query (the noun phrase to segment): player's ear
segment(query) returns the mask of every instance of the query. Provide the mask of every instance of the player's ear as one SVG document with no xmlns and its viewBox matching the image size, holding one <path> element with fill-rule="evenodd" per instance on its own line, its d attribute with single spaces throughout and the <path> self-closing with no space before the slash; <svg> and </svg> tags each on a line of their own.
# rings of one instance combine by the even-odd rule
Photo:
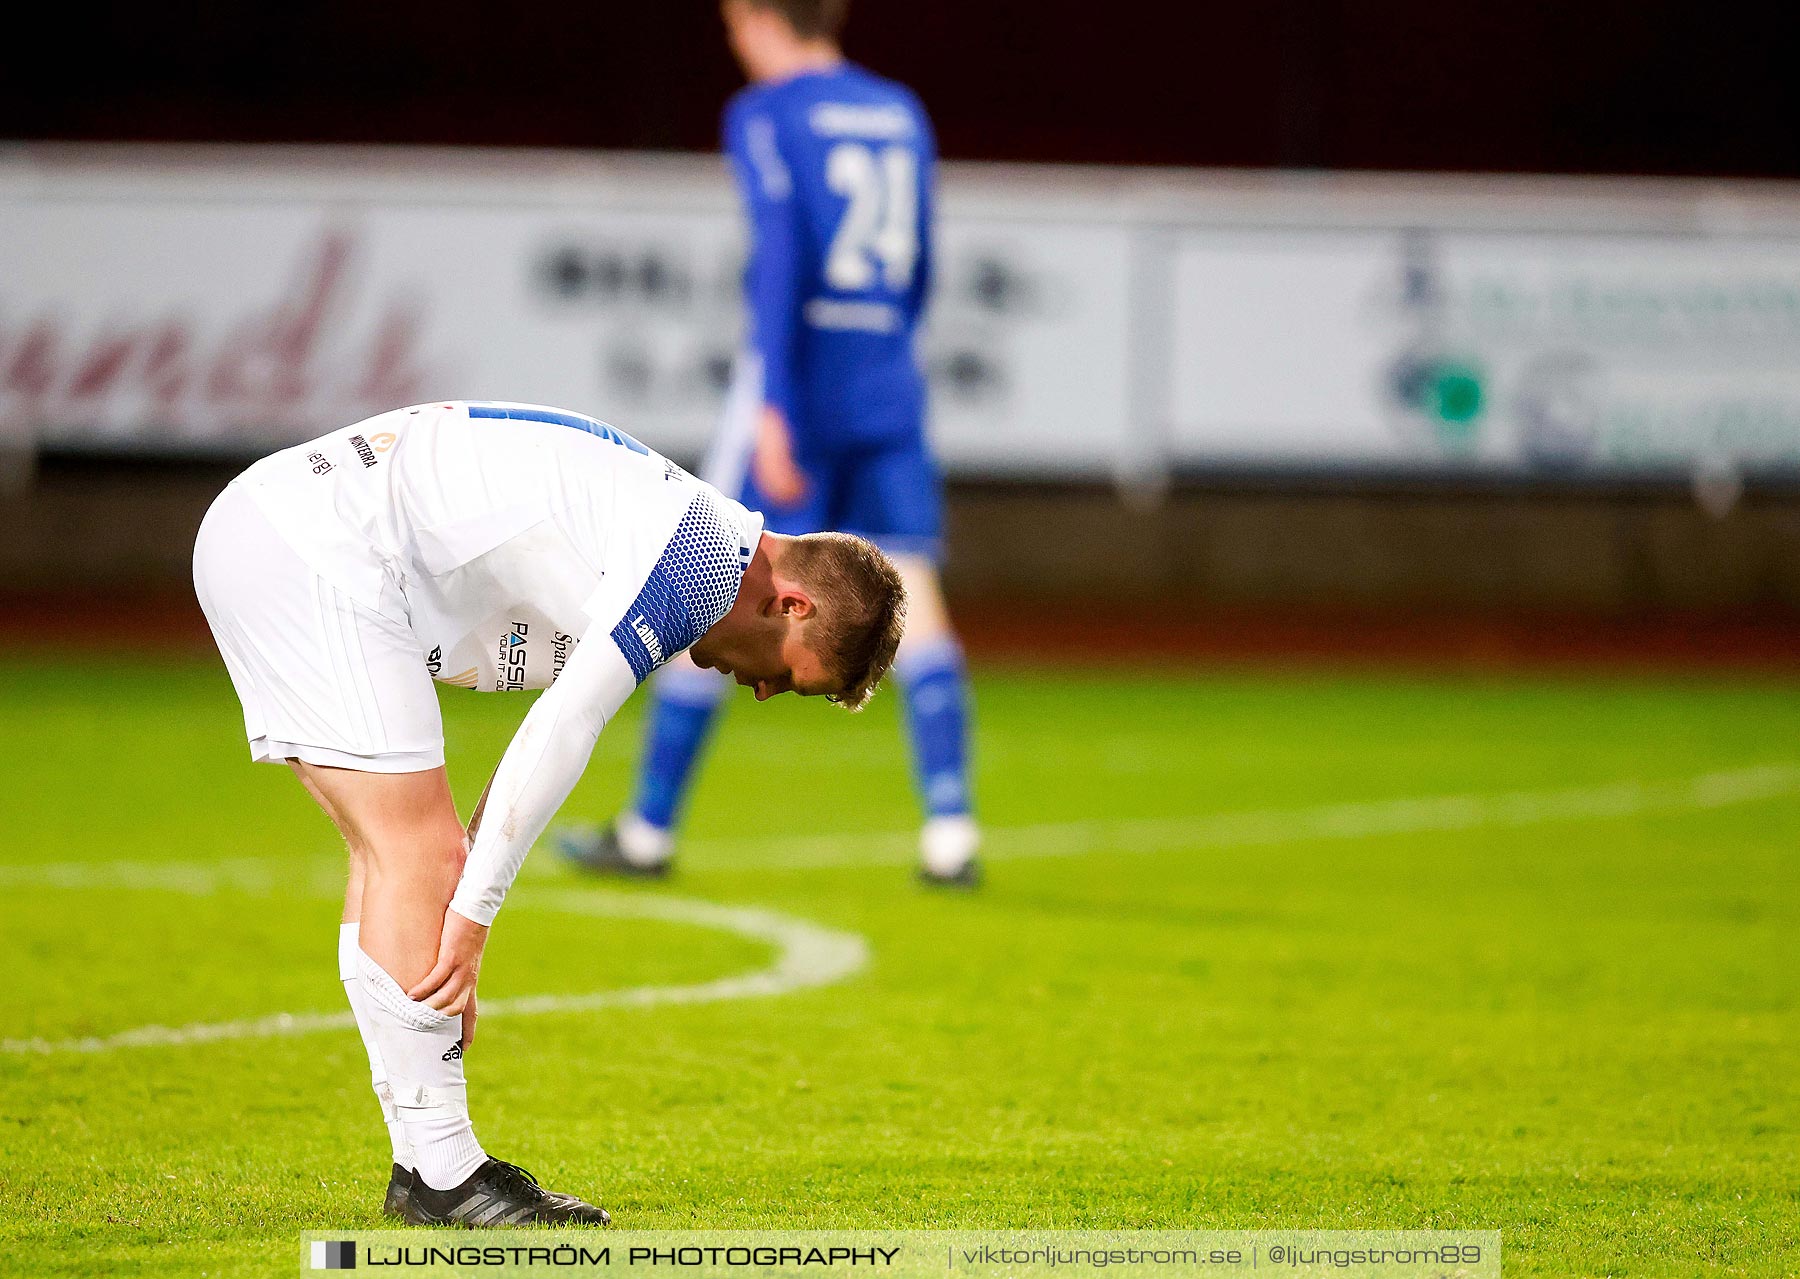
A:
<svg viewBox="0 0 1800 1279">
<path fill-rule="evenodd" d="M 801 587 L 790 585 L 779 590 L 776 598 L 777 612 L 782 616 L 798 621 L 806 620 L 816 615 L 817 607 L 810 593 Z"/>
</svg>

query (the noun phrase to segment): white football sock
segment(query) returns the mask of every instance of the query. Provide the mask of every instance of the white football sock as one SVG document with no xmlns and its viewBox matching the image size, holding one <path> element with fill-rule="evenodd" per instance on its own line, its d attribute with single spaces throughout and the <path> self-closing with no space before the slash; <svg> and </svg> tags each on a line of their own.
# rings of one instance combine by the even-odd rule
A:
<svg viewBox="0 0 1800 1279">
<path fill-rule="evenodd" d="M 932 816 L 925 824 L 921 833 L 921 852 L 923 864 L 934 874 L 950 877 L 960 872 L 975 856 L 980 847 L 980 830 L 973 818 L 967 815 Z"/>
<path fill-rule="evenodd" d="M 359 949 L 357 955 L 358 975 L 397 1112 L 416 1172 L 432 1189 L 445 1190 L 459 1186 L 484 1163 L 487 1157 L 475 1136 L 468 1111 L 462 1055 L 460 1015 L 450 1016 L 409 998 L 391 976 Z"/>
<path fill-rule="evenodd" d="M 621 854 L 628 863 L 642 867 L 658 865 L 669 860 L 675 850 L 672 833 L 647 821 L 634 810 L 627 809 L 619 814 L 615 824 L 615 829 Z"/>
<path fill-rule="evenodd" d="M 359 940 L 359 923 L 341 924 L 338 951 L 339 973 L 369 1060 L 372 1085 L 378 1100 L 390 1138 L 393 1162 L 409 1170 L 412 1166 L 411 1155 L 395 1106 L 365 998 L 360 988 L 356 956 L 360 953 Z"/>
</svg>

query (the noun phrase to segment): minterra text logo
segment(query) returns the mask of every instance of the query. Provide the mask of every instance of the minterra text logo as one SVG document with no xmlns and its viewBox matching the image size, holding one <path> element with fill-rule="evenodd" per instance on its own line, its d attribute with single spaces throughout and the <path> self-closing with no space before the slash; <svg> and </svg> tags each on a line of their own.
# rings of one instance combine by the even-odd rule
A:
<svg viewBox="0 0 1800 1279">
<path fill-rule="evenodd" d="M 310 1268 L 314 1270 L 339 1270 L 356 1268 L 356 1244 L 352 1241 L 315 1241 L 310 1244 Z"/>
</svg>

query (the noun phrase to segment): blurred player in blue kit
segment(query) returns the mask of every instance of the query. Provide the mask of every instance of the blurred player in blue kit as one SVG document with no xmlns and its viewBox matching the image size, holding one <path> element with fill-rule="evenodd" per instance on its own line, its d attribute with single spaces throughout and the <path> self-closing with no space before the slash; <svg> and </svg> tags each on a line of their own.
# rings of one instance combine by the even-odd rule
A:
<svg viewBox="0 0 1800 1279">
<path fill-rule="evenodd" d="M 903 686 L 916 776 L 926 817 L 921 836 L 921 877 L 928 882 L 968 886 L 978 882 L 978 829 L 973 818 L 967 768 L 968 698 L 963 656 L 945 609 L 938 569 L 942 548 L 942 483 L 925 438 L 926 394 L 914 343 L 931 282 L 935 144 L 931 123 L 913 92 L 845 60 L 837 41 L 848 0 L 723 0 L 722 13 L 731 46 L 750 82 L 726 107 L 723 136 L 748 217 L 751 249 L 745 276 L 749 330 L 704 478 L 766 517 L 770 530 L 793 534 L 829 530 L 859 533 L 887 552 L 905 579 L 910 610 L 895 670 Z M 565 830 L 558 838 L 565 855 L 593 870 L 642 875 L 666 874 L 675 848 L 675 827 L 728 683 L 682 657 L 658 679 L 634 804 L 607 827 Z"/>
</svg>

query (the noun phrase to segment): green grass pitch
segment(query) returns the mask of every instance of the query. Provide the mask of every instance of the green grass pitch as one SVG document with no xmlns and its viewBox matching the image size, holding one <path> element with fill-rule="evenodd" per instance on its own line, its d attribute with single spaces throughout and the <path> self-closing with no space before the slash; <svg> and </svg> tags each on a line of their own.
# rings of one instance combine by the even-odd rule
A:
<svg viewBox="0 0 1800 1279">
<path fill-rule="evenodd" d="M 628 1226 L 1498 1227 L 1510 1275 L 1800 1274 L 1800 873 L 1800 689 L 1778 682 L 1232 674 L 1144 675 L 1016 668 L 979 674 L 980 796 L 995 834 L 988 889 L 969 898 L 924 893 L 907 876 L 912 804 L 892 695 L 858 718 L 812 703 L 734 704 L 695 801 L 690 844 L 677 881 L 608 892 L 756 906 L 865 940 L 868 966 L 836 983 L 771 996 L 486 1018 L 468 1064 L 478 1130 L 490 1150 L 603 1202 Z M 0 670 L 0 955 L 0 1269 L 8 1273 L 288 1274 L 301 1229 L 376 1226 L 388 1155 L 352 1030 L 43 1055 L 16 1045 L 344 1008 L 334 969 L 336 836 L 285 771 L 248 764 L 229 687 L 215 663 L 14 656 Z M 771 943 L 691 921 L 581 916 L 559 905 L 583 886 L 540 848 L 495 927 L 481 986 L 484 1000 L 710 982 L 768 966 Z M 469 803 L 526 705 L 452 690 L 445 697 L 454 782 Z M 636 707 L 609 730 L 571 809 L 597 816 L 619 803 L 639 737 Z"/>
</svg>

